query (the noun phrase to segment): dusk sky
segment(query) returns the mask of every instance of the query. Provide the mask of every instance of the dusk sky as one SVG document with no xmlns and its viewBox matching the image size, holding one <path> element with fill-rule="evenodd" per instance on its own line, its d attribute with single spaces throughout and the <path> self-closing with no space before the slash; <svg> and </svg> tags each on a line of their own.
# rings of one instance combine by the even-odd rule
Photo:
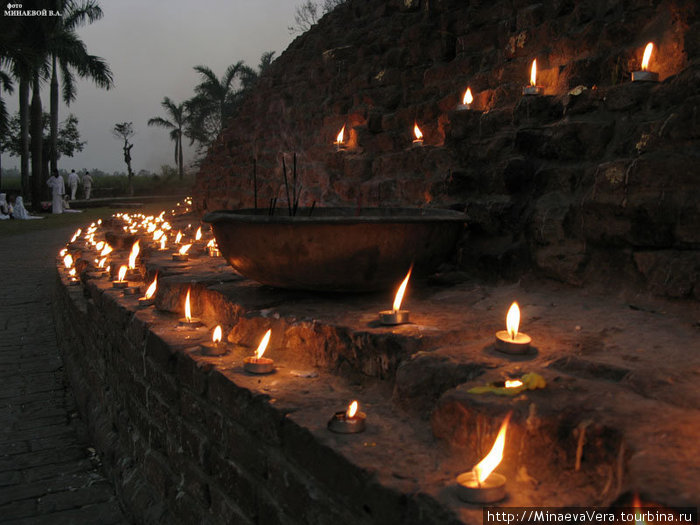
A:
<svg viewBox="0 0 700 525">
<path fill-rule="evenodd" d="M 92 83 L 80 80 L 76 100 L 68 107 L 61 103 L 59 117 L 63 121 L 70 112 L 77 116 L 82 139 L 87 141 L 84 151 L 72 158 L 64 157 L 59 160 L 59 168 L 82 170 L 98 168 L 106 172 L 125 171 L 120 143 L 110 132 L 116 122 L 133 121 L 136 132 L 132 154 L 134 172 L 144 169 L 158 172 L 162 164 L 174 165 L 174 146 L 165 129 L 147 126 L 148 118 L 165 115 L 159 105 L 165 95 L 177 103 L 191 97 L 200 77 L 192 68 L 196 65 L 208 65 L 220 78 L 230 64 L 243 60 L 251 67 L 257 67 L 261 53 L 274 50 L 277 58 L 295 36 L 286 29 L 293 23 L 295 6 L 302 0 L 148 0 L 101 0 L 104 18 L 91 25 L 79 29 L 79 34 L 86 44 L 90 53 L 106 59 L 114 75 L 115 87 L 108 91 L 96 88 Z M 19 159 L 3 154 L 2 168 L 19 167 Z M 4 96 L 11 114 L 15 113 L 18 107 L 16 94 Z M 186 166 L 193 158 L 192 149 L 185 149 Z M 48 87 L 41 100 L 48 112 Z"/>
</svg>

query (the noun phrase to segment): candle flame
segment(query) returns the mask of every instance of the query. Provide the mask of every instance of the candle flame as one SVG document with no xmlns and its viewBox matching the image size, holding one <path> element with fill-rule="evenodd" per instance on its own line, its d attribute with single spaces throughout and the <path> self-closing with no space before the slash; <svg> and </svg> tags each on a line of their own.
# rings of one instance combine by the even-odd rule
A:
<svg viewBox="0 0 700 525">
<path fill-rule="evenodd" d="M 651 55 L 654 47 L 652 42 L 650 42 L 646 45 L 645 50 L 643 56 L 641 67 L 642 70 L 645 71 L 649 68 L 648 67 Z"/>
<path fill-rule="evenodd" d="M 164 235 L 160 238 L 160 248 L 161 250 L 165 250 L 166 246 L 167 237 L 168 236 Z"/>
<path fill-rule="evenodd" d="M 147 233 L 153 233 L 156 229 L 156 224 L 154 223 L 149 223 L 147 229 Z"/>
<path fill-rule="evenodd" d="M 396 294 L 395 299 L 393 305 L 393 312 L 399 312 L 400 308 L 405 292 L 412 270 L 412 265 L 405 278 L 401 284 Z"/>
<path fill-rule="evenodd" d="M 72 268 L 69 272 L 69 274 L 71 277 L 75 277 L 76 273 L 76 268 Z"/>
<path fill-rule="evenodd" d="M 269 329 L 264 336 L 261 341 L 255 353 L 255 358 L 260 359 L 262 357 L 268 345 L 271 335 L 271 329 Z"/>
<path fill-rule="evenodd" d="M 472 103 L 473 101 L 473 97 L 470 88 L 468 87 L 463 97 L 463 103 L 464 105 L 468 105 Z"/>
<path fill-rule="evenodd" d="M 191 317 L 190 298 L 190 293 L 191 291 L 189 287 L 186 295 L 185 306 L 185 317 L 188 323 L 191 321 Z"/>
<path fill-rule="evenodd" d="M 357 412 L 358 408 L 358 403 L 355 399 L 348 407 L 346 411 L 346 417 L 349 418 L 353 418 Z"/>
<path fill-rule="evenodd" d="M 340 144 L 343 143 L 344 138 L 345 126 L 344 124 L 337 136 L 336 143 Z"/>
<path fill-rule="evenodd" d="M 104 241 L 100 241 L 95 244 L 95 249 L 99 251 L 101 251 L 103 248 L 105 244 L 105 242 Z"/>
<path fill-rule="evenodd" d="M 523 382 L 520 380 L 506 380 L 505 383 L 505 388 L 515 388 L 519 387 L 523 385 Z"/>
<path fill-rule="evenodd" d="M 647 525 L 645 520 L 642 517 L 642 510 L 643 506 L 640 500 L 638 493 L 635 492 L 632 505 L 635 513 L 635 525 Z"/>
<path fill-rule="evenodd" d="M 181 255 L 186 255 L 192 244 L 188 244 L 186 245 L 182 245 L 184 246 L 180 247 L 179 252 Z"/>
<path fill-rule="evenodd" d="M 214 330 L 212 337 L 212 342 L 217 343 L 221 342 L 222 338 L 222 329 L 220 325 L 217 325 Z"/>
<path fill-rule="evenodd" d="M 125 276 L 127 271 L 127 266 L 122 265 L 119 269 L 118 274 L 118 281 L 124 281 Z"/>
<path fill-rule="evenodd" d="M 139 243 L 138 239 L 132 246 L 130 254 L 128 261 L 128 265 L 129 269 L 133 269 L 132 270 L 136 268 L 136 259 L 140 251 Z"/>
<path fill-rule="evenodd" d="M 517 302 L 514 302 L 511 306 L 508 311 L 506 320 L 507 330 L 512 339 L 514 340 L 518 334 L 518 330 L 520 321 L 520 311 Z"/>
<path fill-rule="evenodd" d="M 78 238 L 81 233 L 81 229 L 76 230 L 76 231 L 71 239 L 71 242 L 73 242 Z"/>
<path fill-rule="evenodd" d="M 157 242 L 162 237 L 164 233 L 163 230 L 157 229 L 153 234 L 153 240 Z"/>
<path fill-rule="evenodd" d="M 500 463 L 502 461 L 507 427 L 512 413 L 509 412 L 502 423 L 498 433 L 497 437 L 491 450 L 473 469 L 474 472 L 479 484 L 483 483 Z"/>
<path fill-rule="evenodd" d="M 201 225 L 197 230 L 195 236 L 195 240 L 198 241 L 202 238 L 202 232 Z"/>
<path fill-rule="evenodd" d="M 155 277 L 155 278 L 146 291 L 144 297 L 146 299 L 151 299 L 155 293 L 157 288 L 157 273 Z"/>
<path fill-rule="evenodd" d="M 536 59 L 533 59 L 530 76 L 530 85 L 532 86 L 536 86 L 537 72 L 537 66 Z"/>
<path fill-rule="evenodd" d="M 65 268 L 71 268 L 73 265 L 73 259 L 71 255 L 70 254 L 66 254 L 63 260 Z"/>
<path fill-rule="evenodd" d="M 215 247 L 215 240 L 213 239 L 211 239 L 207 244 L 206 246 L 209 247 Z"/>
<path fill-rule="evenodd" d="M 179 230 L 176 236 L 175 243 L 178 244 L 180 243 L 182 238 L 182 234 Z"/>
<path fill-rule="evenodd" d="M 60 258 L 65 256 L 67 252 L 67 248 L 63 248 L 59 253 Z"/>
<path fill-rule="evenodd" d="M 101 251 L 100 252 L 100 256 L 104 257 L 113 251 L 112 247 L 108 244 L 105 244 Z"/>
<path fill-rule="evenodd" d="M 417 123 L 414 122 L 414 128 L 413 130 L 416 140 L 420 140 L 423 138 L 423 134 L 419 127 L 418 128 Z"/>
<path fill-rule="evenodd" d="M 107 259 L 108 258 L 104 257 L 100 259 L 98 263 L 98 268 L 103 268 L 105 263 Z"/>
</svg>

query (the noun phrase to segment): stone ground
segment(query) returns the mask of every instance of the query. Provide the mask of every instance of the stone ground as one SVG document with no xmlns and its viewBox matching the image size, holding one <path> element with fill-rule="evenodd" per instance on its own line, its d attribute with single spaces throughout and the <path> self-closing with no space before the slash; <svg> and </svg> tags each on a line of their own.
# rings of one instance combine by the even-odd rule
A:
<svg viewBox="0 0 700 525">
<path fill-rule="evenodd" d="M 83 437 L 82 426 L 64 373 L 62 359 L 57 347 L 51 310 L 52 293 L 55 276 L 55 255 L 73 231 L 74 227 L 40 231 L 3 238 L 0 262 L 0 285 L 3 299 L 0 305 L 0 524 L 29 524 L 98 523 L 102 525 L 128 522 L 122 514 L 113 488 L 101 472 L 100 463 L 94 451 Z"/>
</svg>

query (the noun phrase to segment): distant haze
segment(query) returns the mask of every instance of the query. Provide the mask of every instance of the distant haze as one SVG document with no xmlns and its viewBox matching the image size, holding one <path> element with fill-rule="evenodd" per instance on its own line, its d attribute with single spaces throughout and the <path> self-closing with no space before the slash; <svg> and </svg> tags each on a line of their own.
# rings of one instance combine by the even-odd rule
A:
<svg viewBox="0 0 700 525">
<path fill-rule="evenodd" d="M 168 129 L 147 126 L 148 118 L 159 116 L 166 117 L 160 105 L 164 95 L 179 103 L 191 97 L 200 77 L 192 68 L 196 65 L 208 65 L 220 78 L 229 65 L 241 60 L 255 69 L 263 52 L 275 51 L 276 58 L 293 39 L 286 27 L 293 24 L 294 10 L 298 3 L 293 0 L 106 0 L 100 0 L 104 18 L 78 30 L 90 53 L 102 57 L 109 63 L 115 79 L 115 87 L 108 91 L 96 88 L 91 82 L 78 81 L 77 98 L 68 108 L 61 101 L 59 118 L 62 122 L 70 112 L 78 117 L 81 139 L 87 141 L 85 148 L 73 158 L 63 157 L 59 160 L 59 168 L 80 170 L 97 168 L 107 172 L 126 171 L 119 141 L 112 136 L 111 130 L 116 122 L 133 121 L 136 132 L 132 154 L 134 172 L 144 169 L 158 173 L 162 164 L 174 165 L 174 145 L 168 137 Z M 2 94 L 12 115 L 17 111 L 17 90 L 13 95 Z M 2 168 L 19 167 L 19 159 L 3 154 Z M 41 96 L 45 112 L 49 109 L 48 85 Z M 192 149 L 185 149 L 185 165 L 189 164 L 194 155 Z"/>
</svg>

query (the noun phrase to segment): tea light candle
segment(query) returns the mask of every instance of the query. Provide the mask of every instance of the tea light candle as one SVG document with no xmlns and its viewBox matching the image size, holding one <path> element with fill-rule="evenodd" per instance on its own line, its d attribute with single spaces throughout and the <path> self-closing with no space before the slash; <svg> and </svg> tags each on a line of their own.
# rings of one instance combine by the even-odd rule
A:
<svg viewBox="0 0 700 525">
<path fill-rule="evenodd" d="M 187 261 L 189 260 L 188 251 L 192 244 L 186 244 L 188 245 L 183 245 L 179 250 L 178 252 L 172 254 L 172 260 L 177 261 Z"/>
<path fill-rule="evenodd" d="M 249 356 L 244 359 L 244 371 L 254 374 L 268 374 L 274 371 L 274 361 L 273 359 L 262 357 L 268 345 L 271 335 L 271 329 L 269 329 L 261 341 L 256 351 L 254 356 Z"/>
<path fill-rule="evenodd" d="M 335 413 L 328 423 L 327 428 L 332 432 L 345 434 L 352 433 L 359 433 L 365 430 L 366 413 L 358 411 L 358 401 L 353 401 L 348 407 L 347 411 L 340 411 Z"/>
<path fill-rule="evenodd" d="M 334 143 L 335 146 L 337 151 L 342 151 L 346 149 L 346 144 L 345 146 L 344 139 L 345 125 L 343 125 L 343 126 L 338 134 L 335 142 Z"/>
<path fill-rule="evenodd" d="M 379 316 L 380 323 L 384 325 L 394 325 L 409 323 L 410 311 L 408 310 L 402 310 L 400 309 L 404 294 L 412 271 L 412 267 L 410 268 L 405 278 L 401 284 L 396 294 L 392 310 L 380 311 Z"/>
<path fill-rule="evenodd" d="M 506 492 L 506 477 L 497 473 L 491 473 L 488 478 L 481 483 L 477 483 L 477 478 L 474 472 L 470 471 L 461 474 L 457 477 L 458 497 L 463 501 L 471 503 L 490 503 L 497 502 L 505 498 Z"/>
<path fill-rule="evenodd" d="M 530 336 L 518 332 L 520 317 L 520 311 L 516 301 L 514 302 L 508 311 L 506 320 L 507 330 L 501 330 L 496 333 L 496 349 L 502 352 L 512 354 L 522 354 L 528 351 L 531 341 Z"/>
<path fill-rule="evenodd" d="M 496 439 L 490 451 L 471 471 L 460 474 L 456 479 L 457 483 L 457 495 L 463 501 L 471 503 L 492 503 L 502 500 L 506 495 L 506 477 L 492 471 L 502 462 L 507 427 L 512 414 L 508 413 L 501 425 Z"/>
<path fill-rule="evenodd" d="M 189 288 L 186 295 L 185 306 L 185 317 L 180 319 L 179 320 L 179 326 L 184 328 L 188 328 L 192 329 L 197 328 L 203 324 L 199 318 L 191 317 L 190 298 L 191 291 Z"/>
<path fill-rule="evenodd" d="M 536 59 L 534 59 L 531 66 L 530 85 L 523 87 L 522 94 L 525 95 L 542 95 L 545 90 L 541 87 L 536 85 L 537 70 Z"/>
<path fill-rule="evenodd" d="M 123 264 L 118 271 L 118 276 L 117 280 L 112 281 L 113 288 L 123 289 L 128 287 L 129 283 L 125 278 L 127 270 L 127 267 Z"/>
<path fill-rule="evenodd" d="M 152 283 L 150 284 L 145 293 L 144 296 L 139 298 L 138 301 L 139 306 L 144 307 L 149 306 L 154 304 L 155 300 L 155 294 L 157 287 L 157 273 Z"/>
<path fill-rule="evenodd" d="M 414 127 L 413 132 L 415 137 L 412 143 L 413 147 L 422 147 L 423 145 L 423 134 L 419 127 L 418 128 L 417 123 L 414 123 Z"/>
<path fill-rule="evenodd" d="M 217 325 L 213 333 L 211 343 L 202 343 L 200 347 L 202 355 L 211 356 L 221 356 L 226 354 L 229 350 L 228 345 L 222 341 L 222 329 L 220 325 Z"/>
<path fill-rule="evenodd" d="M 473 101 L 473 97 L 470 88 L 468 87 L 464 95 L 462 100 L 462 104 L 458 105 L 457 108 L 459 110 L 469 110 L 471 109 L 471 105 Z"/>
<path fill-rule="evenodd" d="M 641 71 L 636 71 L 632 72 L 632 81 L 635 82 L 643 81 L 652 82 L 657 82 L 659 79 L 659 74 L 648 70 L 648 66 L 653 49 L 653 43 L 649 42 L 645 48 L 642 61 L 641 67 Z"/>
</svg>

